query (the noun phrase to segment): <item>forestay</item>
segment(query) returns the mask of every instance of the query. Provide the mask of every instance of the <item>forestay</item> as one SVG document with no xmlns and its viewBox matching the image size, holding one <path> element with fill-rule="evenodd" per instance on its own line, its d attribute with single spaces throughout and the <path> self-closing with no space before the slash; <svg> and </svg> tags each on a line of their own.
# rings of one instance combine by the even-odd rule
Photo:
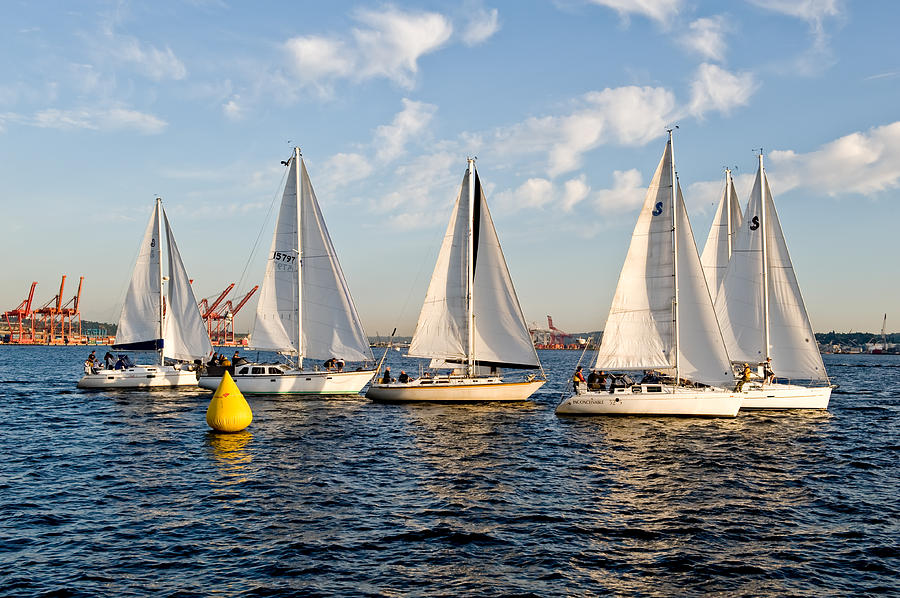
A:
<svg viewBox="0 0 900 598">
<path fill-rule="evenodd" d="M 735 237 L 740 227 L 742 219 L 740 204 L 734 186 L 730 171 L 727 171 L 725 190 L 714 217 L 710 231 L 701 257 L 701 261 L 708 284 L 710 293 L 714 298 L 726 271 L 733 249 Z"/>
<path fill-rule="evenodd" d="M 190 280 L 186 272 L 167 217 L 164 210 L 163 215 L 167 238 L 168 267 L 169 277 L 167 293 L 168 299 L 165 321 L 165 355 L 175 359 L 188 361 L 208 358 L 212 353 L 212 348 L 208 334 L 200 313 Z"/>
<path fill-rule="evenodd" d="M 754 364 L 764 361 L 767 355 L 772 358 L 773 369 L 779 377 L 817 381 L 828 380 L 799 288 L 764 170 L 760 166 L 735 243 L 734 252 L 716 299 L 716 309 L 731 359 Z M 766 309 L 763 292 L 763 281 L 767 276 L 768 324 L 765 320 Z M 765 253 L 767 260 L 763 262 L 763 232 L 766 240 Z M 767 333 L 769 348 L 765 347 Z"/>
<path fill-rule="evenodd" d="M 160 260 L 161 256 L 159 234 L 159 202 L 156 202 L 141 243 L 131 280 L 124 301 L 116 332 L 116 347 L 129 345 L 146 344 L 135 348 L 154 350 L 161 341 L 160 332 Z"/>
<path fill-rule="evenodd" d="M 465 175 L 442 244 L 409 351 L 409 356 L 431 358 L 461 364 L 467 360 L 468 333 L 466 304 L 467 270 L 469 258 L 473 272 L 472 309 L 474 315 L 473 342 L 475 363 L 484 366 L 492 365 L 519 368 L 536 368 L 540 366 L 508 269 L 475 165 Z M 473 256 L 468 256 L 468 234 L 472 234 Z M 470 214 L 468 198 L 471 192 L 475 196 Z"/>
</svg>

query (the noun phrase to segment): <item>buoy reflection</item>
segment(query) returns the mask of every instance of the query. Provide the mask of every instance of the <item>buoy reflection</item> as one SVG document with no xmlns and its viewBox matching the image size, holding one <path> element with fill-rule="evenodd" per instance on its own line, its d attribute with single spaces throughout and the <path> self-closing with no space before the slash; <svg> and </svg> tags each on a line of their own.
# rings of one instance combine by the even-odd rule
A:
<svg viewBox="0 0 900 598">
<path fill-rule="evenodd" d="M 227 480 L 222 480 L 229 484 L 245 482 L 247 470 L 252 462 L 252 453 L 248 448 L 253 438 L 252 432 L 245 430 L 237 433 L 220 433 L 212 431 L 207 432 L 206 443 L 212 450 L 212 454 L 216 463 Z"/>
</svg>

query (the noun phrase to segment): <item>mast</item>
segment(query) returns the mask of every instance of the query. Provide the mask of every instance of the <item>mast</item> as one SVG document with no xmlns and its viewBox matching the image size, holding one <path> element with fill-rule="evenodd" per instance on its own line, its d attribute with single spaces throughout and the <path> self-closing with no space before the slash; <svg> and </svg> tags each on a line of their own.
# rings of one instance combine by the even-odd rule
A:
<svg viewBox="0 0 900 598">
<path fill-rule="evenodd" d="M 297 315 L 298 318 L 297 325 L 298 336 L 297 339 L 297 366 L 298 370 L 302 370 L 303 361 L 302 348 L 302 234 L 302 224 L 301 217 L 302 211 L 300 189 L 300 166 L 301 152 L 299 147 L 294 147 L 294 160 L 296 192 L 297 232 Z"/>
<path fill-rule="evenodd" d="M 674 152 L 672 129 L 668 129 L 669 142 L 670 148 L 670 161 L 672 188 L 672 197 L 673 219 L 672 229 L 673 237 L 673 268 L 674 286 L 673 309 L 675 373 L 675 386 L 679 386 L 680 378 L 679 333 L 678 313 L 679 309 L 678 301 L 679 297 L 678 272 L 678 242 L 677 223 L 678 219 L 677 196 L 677 178 L 675 173 Z"/>
<path fill-rule="evenodd" d="M 158 321 L 159 325 L 158 332 L 158 337 L 160 340 L 160 346 L 158 350 L 159 366 L 164 366 L 165 341 L 164 336 L 164 302 L 162 264 L 161 256 L 162 252 L 162 218 L 161 197 L 156 197 L 156 208 L 157 232 L 156 236 L 157 248 L 157 268 L 159 279 L 159 302 Z"/>
<path fill-rule="evenodd" d="M 469 181 L 468 194 L 467 243 L 467 249 L 466 272 L 467 278 L 466 301 L 467 353 L 467 376 L 474 376 L 474 319 L 473 302 L 474 270 L 473 265 L 474 227 L 473 220 L 475 200 L 475 167 L 473 158 L 468 158 Z"/>
<path fill-rule="evenodd" d="M 763 161 L 763 152 L 761 147 L 759 157 L 761 208 L 760 231 L 761 235 L 762 259 L 762 283 L 763 305 L 763 346 L 764 350 L 763 361 L 767 361 L 770 356 L 769 329 L 768 271 L 767 248 L 767 192 L 767 182 L 764 170 Z"/>
<path fill-rule="evenodd" d="M 732 218 L 731 217 L 731 170 L 727 168 L 725 169 L 726 175 L 726 223 L 728 255 L 729 261 L 732 255 L 732 237 L 733 233 L 731 225 Z"/>
</svg>

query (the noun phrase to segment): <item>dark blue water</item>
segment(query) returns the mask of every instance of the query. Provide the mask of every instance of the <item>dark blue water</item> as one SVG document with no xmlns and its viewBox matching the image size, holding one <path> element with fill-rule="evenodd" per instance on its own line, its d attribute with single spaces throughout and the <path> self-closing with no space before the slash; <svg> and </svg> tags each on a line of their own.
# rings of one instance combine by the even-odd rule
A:
<svg viewBox="0 0 900 598">
<path fill-rule="evenodd" d="M 551 380 L 532 403 L 502 406 L 384 405 L 361 399 L 251 398 L 255 421 L 246 432 L 230 435 L 211 433 L 205 423 L 208 392 L 96 393 L 75 390 L 86 348 L 0 348 L 0 592 L 4 595 L 339 595 L 620 595 L 837 596 L 900 592 L 900 431 L 900 358 L 887 356 L 825 356 L 829 372 L 839 385 L 828 413 L 742 413 L 736 420 L 558 418 L 553 413 L 579 354 L 573 352 L 541 352 Z M 393 371 L 413 364 L 391 351 Z"/>
</svg>

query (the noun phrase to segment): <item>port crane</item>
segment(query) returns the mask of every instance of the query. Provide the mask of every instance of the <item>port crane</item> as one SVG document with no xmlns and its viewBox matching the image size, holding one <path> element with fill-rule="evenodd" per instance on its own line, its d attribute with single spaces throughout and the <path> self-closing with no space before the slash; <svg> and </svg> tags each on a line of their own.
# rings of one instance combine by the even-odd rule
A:
<svg viewBox="0 0 900 598">
<path fill-rule="evenodd" d="M 6 322 L 9 338 L 3 341 L 13 344 L 29 344 L 34 343 L 35 332 L 34 321 L 34 316 L 31 308 L 37 283 L 37 281 L 33 281 L 28 296 L 14 309 L 3 312 L 2 316 Z"/>
</svg>

